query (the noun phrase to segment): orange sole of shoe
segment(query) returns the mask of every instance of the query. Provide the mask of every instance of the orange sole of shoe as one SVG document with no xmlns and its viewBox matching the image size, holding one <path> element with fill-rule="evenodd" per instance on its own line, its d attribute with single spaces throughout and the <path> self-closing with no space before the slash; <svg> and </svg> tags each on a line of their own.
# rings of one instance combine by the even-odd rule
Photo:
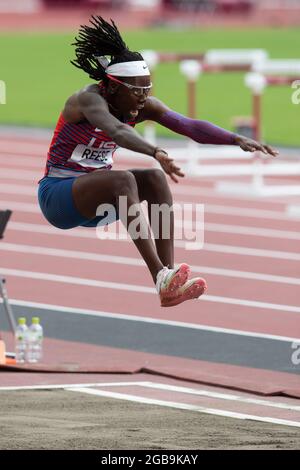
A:
<svg viewBox="0 0 300 470">
<path fill-rule="evenodd" d="M 165 300 L 161 302 L 161 307 L 169 307 L 178 305 L 184 302 L 185 301 L 199 298 L 207 289 L 207 285 L 205 280 L 200 278 L 199 278 L 181 294 L 178 296 L 171 298 Z"/>
<path fill-rule="evenodd" d="M 190 274 L 190 266 L 184 263 L 182 264 L 181 264 L 179 269 L 170 283 L 169 287 L 167 292 L 163 292 L 162 294 L 163 298 L 169 298 L 174 296 L 175 291 L 176 291 L 182 286 L 186 283 Z"/>
</svg>

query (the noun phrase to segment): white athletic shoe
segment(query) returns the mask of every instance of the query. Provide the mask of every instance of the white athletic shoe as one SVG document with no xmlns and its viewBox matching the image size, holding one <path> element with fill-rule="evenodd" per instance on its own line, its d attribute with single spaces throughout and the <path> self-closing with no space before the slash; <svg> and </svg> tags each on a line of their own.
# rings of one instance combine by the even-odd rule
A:
<svg viewBox="0 0 300 470">
<path fill-rule="evenodd" d="M 156 288 L 158 293 L 160 297 L 161 303 L 163 303 L 175 295 L 178 289 L 185 284 L 188 279 L 190 272 L 190 268 L 187 264 L 183 263 L 178 268 L 170 269 L 167 267 L 162 268 L 157 274 L 156 283 Z"/>
</svg>

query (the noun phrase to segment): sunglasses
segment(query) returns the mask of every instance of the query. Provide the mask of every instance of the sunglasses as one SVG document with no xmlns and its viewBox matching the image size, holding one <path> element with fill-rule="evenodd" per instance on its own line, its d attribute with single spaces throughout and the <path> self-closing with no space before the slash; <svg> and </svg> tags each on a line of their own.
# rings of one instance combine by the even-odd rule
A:
<svg viewBox="0 0 300 470">
<path fill-rule="evenodd" d="M 152 83 L 151 82 L 149 86 L 143 87 L 139 86 L 135 86 L 119 80 L 115 78 L 115 77 L 108 74 L 107 73 L 107 77 L 113 81 L 114 81 L 125 86 L 126 87 L 136 96 L 141 96 L 143 95 L 148 96 L 149 93 L 152 87 Z"/>
</svg>

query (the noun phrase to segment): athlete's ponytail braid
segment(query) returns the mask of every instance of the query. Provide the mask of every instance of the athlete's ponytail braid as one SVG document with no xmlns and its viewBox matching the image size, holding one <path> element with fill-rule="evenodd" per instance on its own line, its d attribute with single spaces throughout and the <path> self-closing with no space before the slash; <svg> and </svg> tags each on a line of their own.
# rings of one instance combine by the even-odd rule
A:
<svg viewBox="0 0 300 470">
<path fill-rule="evenodd" d="M 130 61 L 143 60 L 142 56 L 137 52 L 131 52 L 123 40 L 118 29 L 113 20 L 111 20 L 111 24 L 107 22 L 100 16 L 92 16 L 90 22 L 92 26 L 81 25 L 78 36 L 73 44 L 75 47 L 76 60 L 71 61 L 72 64 L 88 73 L 91 78 L 98 81 L 105 78 L 105 69 L 108 64 L 111 64 Z M 106 56 L 110 57 L 110 60 L 106 60 Z"/>
</svg>

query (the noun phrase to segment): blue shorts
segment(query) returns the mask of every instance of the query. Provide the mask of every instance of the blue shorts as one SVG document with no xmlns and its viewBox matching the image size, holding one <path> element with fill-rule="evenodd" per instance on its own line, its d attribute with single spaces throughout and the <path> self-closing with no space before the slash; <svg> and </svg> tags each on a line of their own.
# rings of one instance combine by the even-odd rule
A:
<svg viewBox="0 0 300 470">
<path fill-rule="evenodd" d="M 72 193 L 72 186 L 76 177 L 61 178 L 57 177 L 45 177 L 39 182 L 38 197 L 39 203 L 42 213 L 49 222 L 56 227 L 62 229 L 70 229 L 78 226 L 95 227 L 98 225 L 107 225 L 107 216 L 98 216 L 92 219 L 88 219 L 81 215 L 75 206 Z M 105 223 L 101 224 L 102 219 L 106 219 Z M 114 220 L 110 220 L 109 223 L 115 221 L 118 217 Z"/>
</svg>

